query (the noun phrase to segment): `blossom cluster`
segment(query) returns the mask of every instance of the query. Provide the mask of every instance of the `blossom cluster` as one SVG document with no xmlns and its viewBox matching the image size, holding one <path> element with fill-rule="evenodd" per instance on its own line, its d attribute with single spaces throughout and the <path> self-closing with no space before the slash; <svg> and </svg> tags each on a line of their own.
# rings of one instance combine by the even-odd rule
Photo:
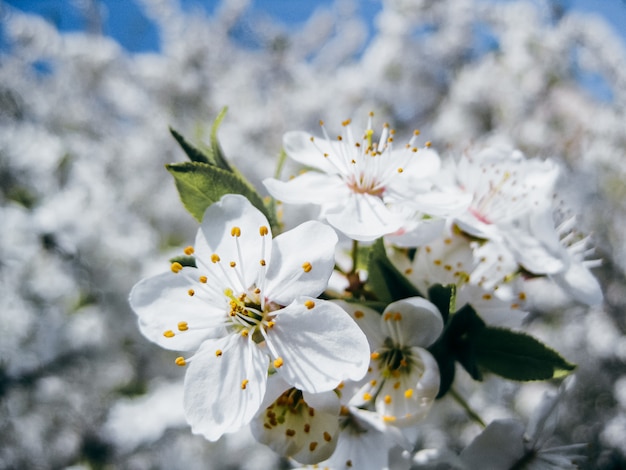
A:
<svg viewBox="0 0 626 470">
<path fill-rule="evenodd" d="M 443 160 L 428 141 L 420 145 L 417 129 L 406 144 L 396 144 L 396 132 L 386 123 L 377 139 L 371 113 L 364 132 L 357 134 L 348 119 L 337 139 L 330 138 L 322 121 L 323 138 L 298 131 L 284 134 L 284 151 L 305 170 L 287 182 L 273 177 L 262 182 L 273 199 L 264 202 L 253 187 L 234 171 L 220 150 L 204 155 L 174 132 L 192 163 L 169 165 L 186 208 L 202 222 L 193 245 L 185 248 L 184 255 L 171 260 L 171 271 L 139 281 L 129 296 L 143 335 L 163 348 L 185 352 L 174 363 L 186 368 L 183 403 L 191 430 L 213 441 L 248 426 L 257 440 L 296 463 L 334 468 L 388 469 L 390 451 L 412 451 L 422 422 L 437 400 L 453 390 L 456 361 L 477 381 L 487 372 L 515 380 L 551 379 L 567 375 L 575 366 L 523 331 L 534 283 L 547 283 L 574 301 L 592 306 L 602 301 L 601 287 L 589 269 L 597 264 L 588 238 L 577 233 L 575 218 L 567 215 L 556 190 L 561 168 L 552 159 L 526 158 L 520 151 L 499 143 L 468 149 L 462 154 Z M 495 438 L 516 442 L 521 425 L 493 422 L 465 453 L 469 462 L 480 461 L 480 449 Z M 275 212 L 277 204 L 317 204 L 319 217 L 284 231 Z M 199 202 L 186 185 L 190 173 L 199 177 L 207 199 Z M 534 445 L 507 459 L 514 462 L 533 459 Z M 337 261 L 346 250 L 353 264 L 343 269 Z M 571 462 L 581 449 L 576 446 L 572 456 L 558 456 L 558 462 Z"/>
</svg>

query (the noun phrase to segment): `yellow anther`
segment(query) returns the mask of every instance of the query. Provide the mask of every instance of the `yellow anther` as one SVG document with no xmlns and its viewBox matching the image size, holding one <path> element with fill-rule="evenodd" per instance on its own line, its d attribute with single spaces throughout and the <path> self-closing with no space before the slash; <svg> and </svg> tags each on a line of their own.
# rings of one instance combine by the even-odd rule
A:
<svg viewBox="0 0 626 470">
<path fill-rule="evenodd" d="M 184 253 L 189 256 L 193 254 L 194 252 L 194 248 L 192 246 L 188 246 L 184 249 Z"/>
<path fill-rule="evenodd" d="M 418 152 L 418 148 L 414 147 L 410 150 L 414 153 L 417 153 Z"/>
<path fill-rule="evenodd" d="M 200 276 L 199 279 L 200 282 L 203 283 L 207 283 L 208 279 L 207 276 Z"/>
<path fill-rule="evenodd" d="M 312 142 L 314 142 L 314 136 L 310 136 L 309 140 Z"/>
<path fill-rule="evenodd" d="M 401 384 L 399 381 L 394 383 L 393 388 L 397 390 L 401 385 Z"/>
<path fill-rule="evenodd" d="M 394 422 L 396 421 L 396 417 L 388 415 L 385 415 L 381 418 L 383 418 L 383 421 L 388 422 Z"/>
<path fill-rule="evenodd" d="M 448 245 L 452 243 L 452 239 L 450 238 L 445 238 L 444 241 L 444 243 Z"/>
<path fill-rule="evenodd" d="M 305 433 L 309 433 L 310 431 L 310 427 L 311 427 L 309 423 L 305 423 L 303 427 L 303 429 Z"/>
<path fill-rule="evenodd" d="M 523 301 L 526 300 L 526 296 L 525 292 L 521 292 L 518 294 L 518 298 Z"/>
<path fill-rule="evenodd" d="M 433 265 L 434 264 L 437 266 L 441 266 L 442 264 L 442 260 L 438 259 L 437 259 L 433 261 Z"/>
<path fill-rule="evenodd" d="M 364 315 L 364 313 L 362 311 L 358 310 L 354 312 L 354 317 L 358 319 L 362 318 Z"/>
<path fill-rule="evenodd" d="M 315 409 L 311 407 L 310 407 L 308 411 L 308 413 L 310 417 L 314 417 L 315 415 Z"/>
<path fill-rule="evenodd" d="M 221 349 L 217 349 L 215 352 L 216 357 L 221 357 L 223 353 Z"/>
<path fill-rule="evenodd" d="M 383 317 L 385 321 L 387 321 L 391 319 L 392 317 L 392 313 L 390 312 L 386 312 L 388 313 L 385 313 L 384 317 Z"/>
<path fill-rule="evenodd" d="M 394 312 L 394 317 L 392 318 L 396 321 L 400 321 L 402 318 L 402 316 L 400 312 L 396 312 L 395 314 Z"/>
<path fill-rule="evenodd" d="M 216 254 L 212 254 L 211 257 L 211 261 L 214 263 L 216 263 L 220 261 L 220 259 L 219 255 Z"/>
<path fill-rule="evenodd" d="M 261 289 L 257 287 L 256 289 L 255 287 L 254 293 L 258 295 L 259 293 L 260 295 Z"/>
<path fill-rule="evenodd" d="M 311 300 L 306 300 L 304 303 L 305 307 L 310 310 L 311 308 L 312 310 L 315 306 L 315 302 Z"/>
<path fill-rule="evenodd" d="M 184 321 L 180 321 L 177 326 L 178 330 L 182 332 L 182 331 L 186 331 L 189 329 L 188 324 L 188 323 Z"/>
<path fill-rule="evenodd" d="M 175 364 L 181 367 L 186 365 L 186 359 L 185 361 L 184 357 L 177 357 L 175 360 Z"/>
<path fill-rule="evenodd" d="M 344 140 L 343 139 L 343 138 L 340 134 L 338 137 L 337 135 L 337 140 L 340 141 Z"/>
<path fill-rule="evenodd" d="M 492 299 L 492 295 L 488 293 L 486 293 L 482 295 L 483 300 L 490 300 Z"/>
<path fill-rule="evenodd" d="M 246 389 L 247 385 L 249 382 L 249 380 L 247 379 L 243 379 L 245 380 L 242 380 L 241 384 L 241 388 L 242 390 Z"/>
<path fill-rule="evenodd" d="M 319 123 L 320 126 L 324 126 L 324 121 L 322 120 L 320 120 Z"/>
<path fill-rule="evenodd" d="M 275 323 L 274 321 L 268 321 L 267 326 L 267 327 L 271 329 L 272 328 L 274 327 Z"/>
<path fill-rule="evenodd" d="M 231 228 L 231 236 L 236 237 L 240 237 L 241 235 L 241 230 L 239 227 L 235 226 Z"/>
<path fill-rule="evenodd" d="M 390 395 L 386 395 L 385 394 L 384 399 L 385 404 L 390 404 L 392 401 L 392 399 Z"/>
<path fill-rule="evenodd" d="M 372 352 L 370 356 L 372 360 L 376 360 L 380 357 L 380 353 L 375 351 L 376 352 Z"/>
<path fill-rule="evenodd" d="M 317 448 L 318 444 L 318 443 L 314 441 L 309 444 L 309 449 L 312 453 Z"/>
<path fill-rule="evenodd" d="M 236 267 L 236 263 L 235 261 L 231 261 L 229 264 L 231 268 L 235 268 Z"/>
<path fill-rule="evenodd" d="M 429 148 L 432 146 L 432 142 L 431 141 L 427 141 L 425 144 L 426 147 Z"/>
<path fill-rule="evenodd" d="M 269 231 L 268 227 L 266 226 L 262 226 L 259 228 L 259 232 L 261 236 L 263 236 L 268 235 Z"/>
<path fill-rule="evenodd" d="M 241 332 L 241 336 L 244 337 L 248 337 L 249 335 L 249 330 L 242 330 Z"/>
<path fill-rule="evenodd" d="M 377 380 L 376 379 L 372 379 L 370 382 L 370 384 L 372 387 L 376 386 L 377 382 Z"/>
<path fill-rule="evenodd" d="M 448 271 L 452 271 L 453 267 L 451 265 L 447 264 L 445 266 L 444 264 L 444 269 Z"/>
<path fill-rule="evenodd" d="M 413 270 L 412 268 L 408 268 L 403 272 L 407 275 L 408 275 L 412 274 Z"/>
<path fill-rule="evenodd" d="M 511 309 L 514 310 L 516 310 L 520 308 L 520 305 L 516 303 L 512 303 L 511 305 Z"/>
<path fill-rule="evenodd" d="M 415 129 L 413 133 L 415 136 L 420 135 L 420 131 L 417 129 Z"/>
<path fill-rule="evenodd" d="M 346 386 L 345 385 L 343 381 L 341 382 L 337 385 L 337 389 L 341 390 L 342 389 Z"/>
<path fill-rule="evenodd" d="M 287 429 L 285 432 L 286 436 L 291 437 L 295 436 L 296 432 L 295 430 L 291 429 Z"/>
<path fill-rule="evenodd" d="M 402 358 L 400 361 L 400 366 L 403 367 L 407 367 L 408 365 L 408 363 L 406 359 Z"/>
<path fill-rule="evenodd" d="M 273 361 L 273 364 L 275 368 L 280 368 L 284 363 L 283 359 L 280 357 L 279 357 Z"/>
<path fill-rule="evenodd" d="M 332 439 L 332 437 L 328 432 L 324 431 L 323 436 L 323 437 L 326 442 L 330 442 Z"/>
<path fill-rule="evenodd" d="M 351 123 L 351 119 L 348 119 L 342 122 L 342 126 L 344 126 L 344 127 L 349 125 Z"/>
<path fill-rule="evenodd" d="M 188 295 L 190 296 L 194 296 L 195 294 L 195 293 L 194 289 L 189 289 L 188 291 Z"/>
<path fill-rule="evenodd" d="M 171 271 L 175 273 L 176 273 L 180 272 L 183 268 L 183 266 L 178 262 L 173 262 L 171 265 Z"/>
<path fill-rule="evenodd" d="M 262 266 L 266 266 L 266 261 L 263 259 L 260 260 L 260 265 Z"/>
<path fill-rule="evenodd" d="M 363 399 L 367 401 L 371 400 L 372 399 L 372 395 L 366 392 L 363 395 Z"/>
<path fill-rule="evenodd" d="M 403 173 L 404 169 L 403 171 L 403 167 L 402 169 L 401 167 L 397 169 L 398 174 L 399 173 Z"/>
<path fill-rule="evenodd" d="M 405 398 L 410 399 L 412 396 L 414 392 L 413 393 L 413 389 L 407 389 L 404 393 Z"/>
<path fill-rule="evenodd" d="M 163 336 L 167 338 L 171 338 L 175 336 L 175 334 L 172 330 L 168 330 L 163 333 Z"/>
</svg>

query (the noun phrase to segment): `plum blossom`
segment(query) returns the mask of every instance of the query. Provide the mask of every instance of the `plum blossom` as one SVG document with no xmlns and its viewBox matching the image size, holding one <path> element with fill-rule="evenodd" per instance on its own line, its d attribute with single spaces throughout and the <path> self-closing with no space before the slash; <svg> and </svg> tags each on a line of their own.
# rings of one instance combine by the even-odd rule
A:
<svg viewBox="0 0 626 470">
<path fill-rule="evenodd" d="M 371 309 L 361 305 L 339 301 L 343 308 L 351 315 L 366 334 L 372 351 L 370 367 L 358 391 L 350 401 L 351 405 L 360 407 L 372 405 L 384 423 L 400 427 L 414 424 L 426 416 L 439 392 L 440 378 L 438 365 L 434 358 L 425 348 L 434 343 L 443 331 L 443 321 L 440 313 L 435 305 L 422 297 L 413 297 L 390 303 L 385 309 L 382 315 Z"/>
<path fill-rule="evenodd" d="M 321 217 L 326 219 L 329 224 L 352 239 L 363 241 L 370 241 L 385 235 L 397 234 L 397 243 L 405 245 L 432 238 L 443 225 L 443 219 L 438 219 L 435 227 L 432 219 L 448 216 L 465 208 L 470 200 L 463 194 L 452 195 L 435 190 L 430 179 L 439 171 L 441 164 L 438 154 L 428 147 L 417 149 L 417 130 L 405 146 L 397 149 L 394 145 L 394 130 L 385 125 L 378 142 L 373 141 L 372 114 L 362 138 L 355 137 L 349 120 L 343 122 L 345 132 L 333 141 L 321 122 L 325 139 L 319 139 L 300 131 L 286 133 L 283 140 L 285 152 L 294 160 L 315 170 L 306 172 L 286 182 L 270 178 L 263 181 L 272 196 L 284 202 L 298 204 L 312 203 L 321 206 Z"/>
<path fill-rule="evenodd" d="M 266 217 L 245 198 L 238 195 L 227 195 L 207 209 L 193 247 L 187 247 L 186 254 L 195 254 L 196 267 L 184 267 L 175 261 L 170 272 L 141 280 L 130 293 L 130 304 L 138 316 L 140 329 L 147 338 L 167 349 L 196 352 L 190 356 L 176 358 L 177 365 L 189 365 L 185 377 L 184 407 L 187 419 L 195 433 L 200 433 L 210 440 L 217 440 L 223 433 L 235 431 L 248 424 L 257 412 L 265 395 L 268 372 L 270 368 L 287 383 L 303 391 L 317 393 L 332 390 L 344 379 L 360 379 L 367 370 L 369 349 L 366 338 L 352 319 L 338 305 L 315 298 L 325 289 L 334 264 L 334 248 L 338 238 L 331 228 L 319 222 L 309 221 L 273 239 Z"/>
</svg>

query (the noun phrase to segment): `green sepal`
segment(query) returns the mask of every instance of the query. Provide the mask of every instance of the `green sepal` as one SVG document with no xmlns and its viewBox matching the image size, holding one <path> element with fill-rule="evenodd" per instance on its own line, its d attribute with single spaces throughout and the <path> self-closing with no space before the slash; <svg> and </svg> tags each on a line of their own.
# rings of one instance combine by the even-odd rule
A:
<svg viewBox="0 0 626 470">
<path fill-rule="evenodd" d="M 178 256 L 170 259 L 170 263 L 174 263 L 176 262 L 180 264 L 184 267 L 197 267 L 195 257 L 191 256 Z"/>
<path fill-rule="evenodd" d="M 530 335 L 501 328 L 485 327 L 474 335 L 475 350 L 476 360 L 481 367 L 505 378 L 518 381 L 548 380 L 555 378 L 561 378 L 572 372 L 577 366 L 568 362 L 556 352 Z"/>
<path fill-rule="evenodd" d="M 224 106 L 214 121 L 211 128 L 210 141 L 210 146 L 212 155 L 218 167 L 229 170 L 239 173 L 235 168 L 231 168 L 225 156 L 217 137 L 217 133 L 220 126 L 223 120 L 226 115 L 228 108 Z"/>
<path fill-rule="evenodd" d="M 196 162 L 184 162 L 165 165 L 166 169 L 173 175 L 182 203 L 195 219 L 201 222 L 207 208 L 226 194 L 240 194 L 247 198 L 251 203 L 265 215 L 273 228 L 277 227 L 276 219 L 272 211 L 266 207 L 261 197 L 251 185 L 241 177 L 231 172 L 206 163 Z"/>
<path fill-rule="evenodd" d="M 419 291 L 391 262 L 387 256 L 382 238 L 375 241 L 370 250 L 368 262 L 368 277 L 367 284 L 370 290 L 376 297 L 381 302 L 389 303 L 406 298 L 418 296 L 424 297 Z"/>
</svg>

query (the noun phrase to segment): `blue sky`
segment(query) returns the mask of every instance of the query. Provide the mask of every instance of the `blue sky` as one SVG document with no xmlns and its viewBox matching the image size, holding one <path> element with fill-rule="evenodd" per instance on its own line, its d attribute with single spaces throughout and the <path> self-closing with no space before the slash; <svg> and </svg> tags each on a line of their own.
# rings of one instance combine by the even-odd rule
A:
<svg viewBox="0 0 626 470">
<path fill-rule="evenodd" d="M 104 33 L 114 38 L 130 52 L 154 51 L 159 49 L 159 40 L 157 30 L 149 19 L 145 17 L 141 8 L 134 0 L 98 0 L 94 2 L 70 0 L 4 0 L 5 4 L 18 9 L 39 14 L 54 24 L 61 30 L 75 31 L 92 29 L 96 26 L 88 22 L 85 8 L 78 5 L 100 4 L 101 28 Z M 259 14 L 269 14 L 289 26 L 294 27 L 305 20 L 319 5 L 331 5 L 334 0 L 253 0 L 253 8 Z M 602 15 L 626 39 L 626 0 L 559 0 L 558 3 L 566 7 Z M 368 22 L 371 28 L 373 18 L 380 7 L 378 0 L 360 0 L 359 12 Z M 184 9 L 191 10 L 200 8 L 211 13 L 219 2 L 218 0 L 180 0 Z"/>
</svg>

